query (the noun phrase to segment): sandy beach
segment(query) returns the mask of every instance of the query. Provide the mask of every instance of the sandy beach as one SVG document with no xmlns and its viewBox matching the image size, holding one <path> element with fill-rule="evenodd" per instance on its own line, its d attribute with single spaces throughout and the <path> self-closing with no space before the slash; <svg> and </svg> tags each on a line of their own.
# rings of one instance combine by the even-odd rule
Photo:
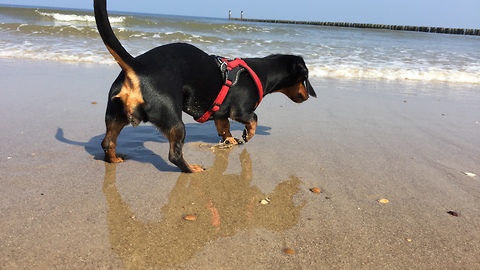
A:
<svg viewBox="0 0 480 270">
<path fill-rule="evenodd" d="M 256 136 L 247 144 L 229 149 L 210 148 L 219 142 L 213 123 L 199 124 L 184 114 L 187 131 L 185 154 L 187 161 L 200 164 L 208 169 L 204 173 L 190 175 L 182 173 L 168 161 L 168 142 L 149 124 L 125 128 L 119 139 L 118 152 L 127 156 L 127 162 L 118 165 L 104 163 L 100 142 L 105 132 L 103 119 L 108 89 L 120 70 L 116 65 L 63 64 L 54 62 L 0 59 L 0 72 L 2 100 L 0 140 L 0 269 L 480 269 L 480 85 L 471 85 L 401 81 L 369 81 L 313 78 L 312 83 L 319 97 L 298 106 L 279 93 L 267 96 L 258 109 L 259 125 Z M 233 124 L 233 135 L 241 136 L 243 126 Z M 195 215 L 196 221 L 184 220 L 185 215 Z M 319 195 L 309 190 L 313 187 L 321 188 Z"/>
</svg>

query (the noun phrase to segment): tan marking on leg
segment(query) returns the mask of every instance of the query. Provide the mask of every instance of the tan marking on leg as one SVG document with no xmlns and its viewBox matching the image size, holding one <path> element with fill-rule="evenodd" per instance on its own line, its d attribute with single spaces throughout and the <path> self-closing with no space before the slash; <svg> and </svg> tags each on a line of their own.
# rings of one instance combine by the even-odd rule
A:
<svg viewBox="0 0 480 270">
<path fill-rule="evenodd" d="M 217 119 L 216 118 L 215 123 L 217 129 L 218 135 L 222 137 L 222 141 L 227 144 L 238 144 L 238 140 L 234 138 L 230 131 L 230 123 L 228 119 Z"/>
<path fill-rule="evenodd" d="M 105 137 L 102 142 L 102 147 L 105 153 L 105 161 L 112 163 L 120 163 L 124 161 L 122 157 L 117 156 L 116 152 L 117 138 L 124 126 L 129 123 L 126 121 L 115 121 L 107 124 L 107 129 Z"/>
<path fill-rule="evenodd" d="M 203 172 L 205 169 L 199 165 L 195 164 L 189 164 L 190 172 L 193 173 Z"/>
<path fill-rule="evenodd" d="M 245 125 L 246 131 L 244 135 L 244 139 L 245 141 L 249 141 L 255 134 L 257 126 L 257 122 L 255 121 L 251 121 Z"/>
<path fill-rule="evenodd" d="M 223 140 L 224 144 L 234 145 L 238 145 L 239 143 L 237 139 L 233 137 L 227 137 L 224 141 Z"/>
</svg>

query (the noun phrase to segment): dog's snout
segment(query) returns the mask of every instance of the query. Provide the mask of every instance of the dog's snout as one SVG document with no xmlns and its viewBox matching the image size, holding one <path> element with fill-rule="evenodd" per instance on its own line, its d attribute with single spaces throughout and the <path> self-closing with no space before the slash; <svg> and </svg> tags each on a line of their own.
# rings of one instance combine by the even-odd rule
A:
<svg viewBox="0 0 480 270">
<path fill-rule="evenodd" d="M 307 100 L 309 96 L 304 94 L 300 92 L 296 94 L 297 95 L 293 97 L 292 100 L 297 103 L 301 103 Z"/>
</svg>

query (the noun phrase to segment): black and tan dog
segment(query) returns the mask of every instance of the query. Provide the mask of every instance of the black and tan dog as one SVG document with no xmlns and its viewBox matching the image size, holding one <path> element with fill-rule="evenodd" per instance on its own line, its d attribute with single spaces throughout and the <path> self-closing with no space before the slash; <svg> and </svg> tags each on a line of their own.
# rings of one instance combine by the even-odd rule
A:
<svg viewBox="0 0 480 270">
<path fill-rule="evenodd" d="M 308 70 L 303 59 L 299 56 L 287 55 L 273 55 L 262 58 L 248 58 L 241 60 L 241 69 L 249 72 L 237 72 L 234 85 L 225 72 L 228 61 L 220 58 L 213 57 L 192 45 L 181 43 L 175 43 L 157 47 L 137 57 L 133 57 L 125 50 L 116 37 L 109 22 L 106 7 L 106 0 L 94 0 L 95 17 L 98 30 L 107 48 L 123 70 L 114 82 L 110 90 L 105 119 L 106 123 L 106 135 L 102 142 L 106 161 L 116 163 L 124 160 L 116 154 L 116 140 L 123 127 L 129 124 L 136 126 L 142 121 L 153 123 L 170 142 L 169 160 L 185 172 L 199 172 L 205 170 L 198 165 L 191 165 L 184 160 L 182 151 L 185 135 L 185 128 L 182 118 L 182 110 L 198 121 L 214 120 L 218 133 L 226 143 L 238 143 L 239 139 L 234 139 L 230 131 L 229 118 L 245 125 L 243 138 L 246 142 L 254 136 L 257 124 L 257 116 L 254 112 L 263 96 L 275 92 L 283 93 L 295 102 L 300 103 L 316 95 L 308 80 Z M 227 84 L 230 90 L 220 91 Z"/>
</svg>

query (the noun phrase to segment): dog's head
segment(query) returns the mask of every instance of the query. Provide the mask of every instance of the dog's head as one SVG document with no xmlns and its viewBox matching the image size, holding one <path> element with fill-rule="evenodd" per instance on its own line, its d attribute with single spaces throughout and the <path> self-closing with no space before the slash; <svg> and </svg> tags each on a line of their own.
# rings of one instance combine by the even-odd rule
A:
<svg viewBox="0 0 480 270">
<path fill-rule="evenodd" d="M 298 62 L 293 64 L 294 65 L 293 69 L 294 69 L 292 73 L 295 74 L 300 77 L 301 81 L 306 89 L 308 94 L 313 97 L 317 97 L 315 92 L 309 81 L 309 71 L 302 57 L 297 56 L 298 58 Z"/>
<path fill-rule="evenodd" d="M 278 90 L 275 92 L 280 92 L 284 94 L 296 103 L 300 103 L 305 101 L 311 96 L 316 98 L 316 94 L 309 80 L 309 72 L 304 61 L 302 57 L 289 55 L 284 55 L 283 57 L 287 66 L 287 75 L 283 81 L 278 85 Z"/>
</svg>

